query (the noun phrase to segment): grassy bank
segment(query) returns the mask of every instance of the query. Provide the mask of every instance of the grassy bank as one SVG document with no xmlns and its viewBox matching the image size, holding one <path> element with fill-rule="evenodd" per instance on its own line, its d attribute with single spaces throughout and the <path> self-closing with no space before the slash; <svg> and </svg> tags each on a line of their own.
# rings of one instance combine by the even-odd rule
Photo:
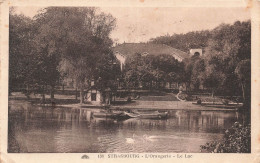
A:
<svg viewBox="0 0 260 163">
<path fill-rule="evenodd" d="M 193 102 L 187 101 L 180 101 L 176 98 L 176 94 L 170 93 L 166 93 L 160 92 L 160 94 L 153 93 L 152 95 L 147 94 L 139 97 L 130 101 L 127 100 L 127 97 L 124 98 L 116 97 L 115 101 L 112 101 L 108 107 L 112 109 L 120 109 L 124 110 L 135 109 L 139 109 L 162 110 L 217 110 L 234 110 L 236 107 L 229 107 L 219 106 L 195 105 L 191 103 Z M 38 94 L 31 94 L 28 99 L 24 94 L 18 92 L 14 92 L 11 97 L 10 95 L 8 100 L 19 100 L 28 101 L 36 105 L 40 105 L 56 107 L 62 107 L 73 108 L 77 107 L 86 108 L 101 108 L 105 106 L 99 105 L 100 106 L 89 104 L 91 103 L 79 105 L 79 100 L 76 100 L 74 95 L 62 94 L 56 94 L 54 102 L 51 100 L 49 95 L 46 95 L 45 103 L 42 103 L 41 96 Z"/>
</svg>

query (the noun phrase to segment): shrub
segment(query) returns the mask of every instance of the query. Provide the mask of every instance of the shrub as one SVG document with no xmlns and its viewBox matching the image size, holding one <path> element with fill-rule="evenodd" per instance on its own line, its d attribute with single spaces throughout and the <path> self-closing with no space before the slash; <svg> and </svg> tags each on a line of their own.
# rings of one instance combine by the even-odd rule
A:
<svg viewBox="0 0 260 163">
<path fill-rule="evenodd" d="M 206 143 L 206 145 L 202 145 L 201 148 L 201 152 L 221 153 L 250 153 L 251 151 L 251 130 L 250 125 L 246 126 L 243 126 L 237 122 L 235 122 L 233 126 L 229 129 L 225 131 L 225 134 L 222 142 L 216 142 Z"/>
<path fill-rule="evenodd" d="M 184 93 L 179 93 L 179 96 L 178 97 L 182 100 L 186 100 L 186 99 L 188 95 Z"/>
<path fill-rule="evenodd" d="M 192 95 L 188 94 L 187 95 L 185 99 L 187 101 L 192 101 Z"/>
<path fill-rule="evenodd" d="M 132 101 L 131 97 L 128 97 L 127 100 L 127 102 L 131 102 Z"/>
<path fill-rule="evenodd" d="M 201 99 L 198 99 L 197 102 L 197 104 L 202 104 L 202 103 Z"/>
<path fill-rule="evenodd" d="M 229 100 L 225 99 L 223 101 L 222 99 L 222 103 L 225 105 L 228 105 L 229 104 Z"/>
</svg>

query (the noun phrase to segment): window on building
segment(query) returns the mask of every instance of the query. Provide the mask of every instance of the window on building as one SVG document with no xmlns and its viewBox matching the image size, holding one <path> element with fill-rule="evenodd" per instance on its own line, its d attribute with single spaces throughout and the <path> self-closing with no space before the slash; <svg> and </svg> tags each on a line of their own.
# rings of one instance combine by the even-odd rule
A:
<svg viewBox="0 0 260 163">
<path fill-rule="evenodd" d="M 96 93 L 91 93 L 91 101 L 96 101 Z"/>
<path fill-rule="evenodd" d="M 94 80 L 91 81 L 91 86 L 94 86 L 95 84 Z"/>
<path fill-rule="evenodd" d="M 195 52 L 194 55 L 195 56 L 200 56 L 200 53 L 199 52 Z"/>
</svg>

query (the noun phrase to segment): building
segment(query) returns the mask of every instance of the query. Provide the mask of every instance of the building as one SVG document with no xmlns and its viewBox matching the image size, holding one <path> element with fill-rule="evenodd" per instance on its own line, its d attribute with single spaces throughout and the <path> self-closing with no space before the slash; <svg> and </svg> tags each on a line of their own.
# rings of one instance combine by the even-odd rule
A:
<svg viewBox="0 0 260 163">
<path fill-rule="evenodd" d="M 203 56 L 202 49 L 190 49 L 190 55 L 193 56 L 194 55 Z"/>
<path fill-rule="evenodd" d="M 113 53 L 120 63 L 121 70 L 123 70 L 125 65 L 126 59 L 128 57 L 137 53 L 141 54 L 142 56 L 153 55 L 161 55 L 163 54 L 168 55 L 172 55 L 174 58 L 180 62 L 187 58 L 188 58 L 194 55 L 203 56 L 202 51 L 202 49 L 190 49 L 190 53 L 187 53 L 169 46 L 164 44 L 146 43 L 125 43 L 118 45 L 113 48 Z M 178 89 L 182 86 L 184 89 L 187 86 L 183 83 L 171 83 L 167 82 L 165 83 L 161 83 L 161 87 L 163 87 L 166 89 Z M 140 87 L 144 86 L 141 83 Z"/>
<path fill-rule="evenodd" d="M 164 44 L 145 43 L 124 43 L 114 47 L 113 50 L 114 54 L 119 61 L 120 61 L 120 65 L 121 69 L 122 70 L 125 64 L 125 63 L 127 56 L 133 55 L 137 53 L 138 53 L 145 56 L 148 55 L 160 55 L 162 54 L 171 55 L 176 59 L 181 62 L 184 59 L 189 57 L 190 56 L 189 54 L 177 49 L 176 49 Z"/>
<path fill-rule="evenodd" d="M 94 105 L 109 104 L 111 103 L 112 97 L 111 89 L 109 88 L 106 89 L 102 91 L 96 87 L 95 86 L 91 86 L 91 88 L 86 91 L 84 99 L 84 102 L 94 104 Z"/>
</svg>

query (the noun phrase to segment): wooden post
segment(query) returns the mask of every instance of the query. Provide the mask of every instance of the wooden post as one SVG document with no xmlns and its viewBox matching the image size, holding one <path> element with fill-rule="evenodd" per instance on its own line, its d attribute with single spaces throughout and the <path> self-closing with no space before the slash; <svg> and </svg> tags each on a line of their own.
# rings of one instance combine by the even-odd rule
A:
<svg viewBox="0 0 260 163">
<path fill-rule="evenodd" d="M 80 104 L 84 103 L 83 102 L 84 90 L 83 88 L 80 88 Z"/>
<path fill-rule="evenodd" d="M 76 92 L 75 97 L 76 101 L 78 99 L 77 92 L 77 86 L 75 92 Z"/>
</svg>

